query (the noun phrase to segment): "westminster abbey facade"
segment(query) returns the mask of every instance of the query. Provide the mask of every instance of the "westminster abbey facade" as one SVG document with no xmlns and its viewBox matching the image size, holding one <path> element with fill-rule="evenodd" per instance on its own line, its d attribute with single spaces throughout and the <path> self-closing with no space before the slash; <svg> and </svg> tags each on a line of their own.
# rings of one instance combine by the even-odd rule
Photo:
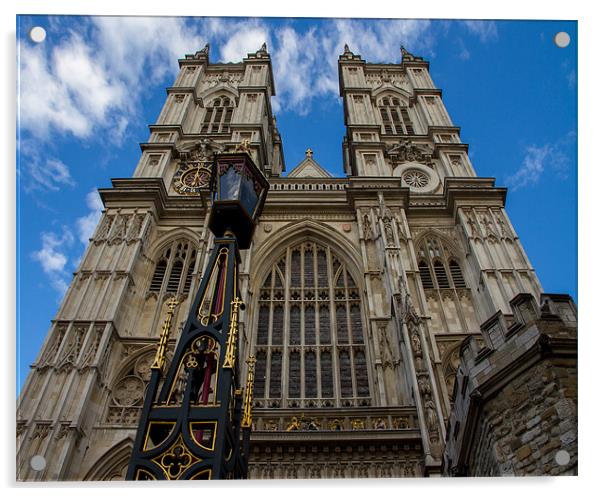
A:
<svg viewBox="0 0 602 496">
<path fill-rule="evenodd" d="M 206 225 L 209 209 L 209 166 L 216 152 L 228 151 L 248 139 L 252 157 L 270 182 L 270 190 L 250 249 L 242 251 L 239 282 L 246 310 L 241 313 L 241 364 L 249 355 L 256 358 L 249 478 L 418 477 L 444 475 L 575 474 L 577 469 L 576 406 L 576 309 L 569 296 L 545 294 L 505 211 L 506 189 L 476 174 L 460 136 L 429 73 L 429 63 L 402 48 L 400 64 L 370 64 L 346 47 L 337 64 L 346 130 L 343 140 L 344 177 L 332 177 L 308 148 L 305 159 L 286 173 L 282 145 L 269 99 L 275 92 L 270 56 L 265 45 L 238 64 L 209 63 L 209 47 L 180 60 L 180 71 L 146 143 L 132 178 L 112 179 L 112 187 L 100 190 L 105 210 L 19 397 L 17 417 L 17 479 L 22 480 L 122 480 L 126 470 L 168 300 L 177 297 L 170 349 L 172 353 L 205 267 L 213 239 Z M 30 460 L 43 455 L 46 467 L 35 471 Z"/>
</svg>

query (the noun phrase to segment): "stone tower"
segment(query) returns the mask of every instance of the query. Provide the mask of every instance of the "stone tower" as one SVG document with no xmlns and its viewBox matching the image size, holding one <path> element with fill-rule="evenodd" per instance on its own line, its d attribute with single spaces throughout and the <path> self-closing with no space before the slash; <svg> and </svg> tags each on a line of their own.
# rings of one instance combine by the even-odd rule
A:
<svg viewBox="0 0 602 496">
<path fill-rule="evenodd" d="M 113 186 L 100 191 L 105 210 L 18 400 L 18 478 L 22 480 L 110 480 L 124 477 L 159 333 L 171 296 L 178 298 L 171 350 L 201 277 L 212 238 L 208 228 L 208 167 L 214 154 L 248 140 L 253 158 L 270 181 L 270 191 L 251 248 L 242 252 L 240 287 L 247 309 L 241 316 L 241 364 L 248 355 L 256 356 L 254 420 L 249 473 L 252 478 L 391 477 L 434 475 L 441 473 L 453 389 L 463 340 L 469 336 L 481 337 L 480 325 L 496 312 L 511 313 L 510 301 L 520 292 L 540 299 L 541 287 L 504 210 L 506 190 L 495 186 L 493 178 L 477 178 L 458 129 L 452 122 L 429 74 L 429 63 L 402 48 L 400 64 L 369 64 L 346 47 L 339 59 L 339 77 L 346 129 L 343 145 L 344 177 L 331 177 L 308 148 L 305 159 L 286 175 L 281 142 L 269 100 L 275 94 L 270 57 L 265 45 L 238 64 L 209 64 L 209 47 L 180 60 L 180 72 L 154 125 L 132 178 L 113 180 Z M 35 472 L 29 462 L 35 454 L 45 457 L 46 467 Z"/>
</svg>

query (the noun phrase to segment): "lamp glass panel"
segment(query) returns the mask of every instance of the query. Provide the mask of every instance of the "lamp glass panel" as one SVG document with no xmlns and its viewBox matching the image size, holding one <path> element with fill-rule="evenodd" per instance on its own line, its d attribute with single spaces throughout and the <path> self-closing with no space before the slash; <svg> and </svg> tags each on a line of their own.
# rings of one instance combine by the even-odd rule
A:
<svg viewBox="0 0 602 496">
<path fill-rule="evenodd" d="M 258 196 L 255 191 L 253 178 L 244 175 L 241 177 L 240 188 L 240 200 L 242 205 L 250 217 L 253 217 L 258 200 Z"/>
<path fill-rule="evenodd" d="M 225 173 L 218 178 L 219 188 L 218 200 L 237 200 L 239 195 L 240 185 L 240 176 L 233 167 L 229 167 Z"/>
</svg>

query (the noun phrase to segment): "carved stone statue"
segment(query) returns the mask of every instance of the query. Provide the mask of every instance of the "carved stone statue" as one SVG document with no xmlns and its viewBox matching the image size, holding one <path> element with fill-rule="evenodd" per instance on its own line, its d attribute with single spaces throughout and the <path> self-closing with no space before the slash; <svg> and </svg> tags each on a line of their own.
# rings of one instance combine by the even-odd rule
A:
<svg viewBox="0 0 602 496">
<path fill-rule="evenodd" d="M 381 430 L 387 429 L 386 428 L 386 424 L 383 418 L 379 418 L 375 420 L 373 424 L 374 429 Z"/>
<path fill-rule="evenodd" d="M 387 245 L 390 246 L 390 245 L 394 244 L 394 235 L 393 231 L 392 222 L 390 215 L 385 215 L 382 219 L 385 233 L 385 237 Z"/>
<path fill-rule="evenodd" d="M 363 220 L 363 224 L 364 236 L 365 240 L 372 240 L 374 236 L 373 237 L 372 225 L 371 223 L 369 214 L 364 214 Z"/>
<path fill-rule="evenodd" d="M 339 419 L 334 419 L 330 421 L 328 425 L 330 430 L 340 431 L 343 430 L 342 421 Z"/>
<path fill-rule="evenodd" d="M 425 408 L 425 414 L 427 426 L 430 433 L 438 433 L 437 421 L 437 417 L 434 404 L 432 400 L 428 399 L 424 404 Z"/>
<path fill-rule="evenodd" d="M 388 336 L 387 328 L 385 324 L 385 326 L 379 327 L 379 336 L 380 356 L 383 367 L 389 367 L 393 365 L 393 357 L 391 347 Z"/>
<path fill-rule="evenodd" d="M 412 349 L 415 355 L 421 355 L 422 353 L 420 338 L 416 329 L 412 329 L 411 335 L 410 340 L 411 338 L 411 343 Z"/>
<path fill-rule="evenodd" d="M 287 426 L 286 431 L 288 432 L 293 431 L 300 430 L 301 426 L 301 425 L 297 417 L 292 417 L 291 420 Z"/>
<path fill-rule="evenodd" d="M 432 391 L 431 389 L 430 382 L 427 376 L 428 375 L 420 375 L 417 381 L 420 394 L 424 396 L 426 395 L 430 395 Z"/>
<path fill-rule="evenodd" d="M 353 419 L 351 423 L 353 431 L 354 430 L 358 430 L 365 429 L 365 420 L 356 418 L 357 419 Z"/>
</svg>

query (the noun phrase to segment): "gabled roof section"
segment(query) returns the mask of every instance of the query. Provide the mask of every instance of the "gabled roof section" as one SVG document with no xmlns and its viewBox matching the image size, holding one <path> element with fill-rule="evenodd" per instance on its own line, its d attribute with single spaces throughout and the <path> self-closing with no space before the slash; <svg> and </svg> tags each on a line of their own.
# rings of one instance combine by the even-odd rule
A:
<svg viewBox="0 0 602 496">
<path fill-rule="evenodd" d="M 330 178 L 334 177 L 313 159 L 313 153 L 310 148 L 306 152 L 306 158 L 297 165 L 287 176 L 289 178 L 302 178 L 306 177 L 311 178 Z"/>
</svg>

